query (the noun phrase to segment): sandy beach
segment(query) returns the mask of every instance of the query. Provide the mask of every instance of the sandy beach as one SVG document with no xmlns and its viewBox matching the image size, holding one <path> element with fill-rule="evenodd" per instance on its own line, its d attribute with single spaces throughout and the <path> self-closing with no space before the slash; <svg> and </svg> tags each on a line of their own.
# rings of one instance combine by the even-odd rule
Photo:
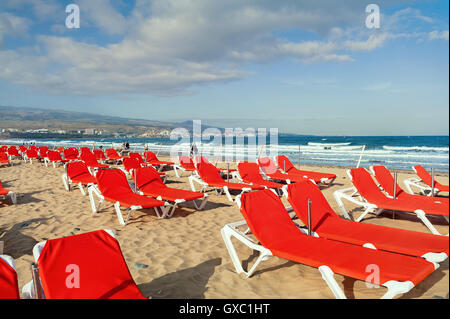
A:
<svg viewBox="0 0 450 319">
<path fill-rule="evenodd" d="M 88 196 L 83 196 L 77 187 L 68 192 L 63 188 L 61 177 L 64 168 L 45 167 L 43 163 L 26 163 L 14 159 L 14 166 L 0 167 L 0 178 L 4 187 L 14 191 L 17 195 L 18 205 L 12 205 L 8 202 L 0 202 L 0 241 L 4 241 L 4 253 L 13 257 L 17 267 L 20 289 L 31 279 L 30 265 L 33 261 L 32 248 L 39 241 L 101 229 L 111 229 L 116 235 L 133 278 L 144 296 L 151 298 L 334 298 L 317 269 L 275 257 L 261 264 L 253 277 L 246 279 L 236 273 L 222 239 L 220 231 L 225 224 L 243 219 L 236 205 L 228 201 L 225 195 L 216 195 L 211 190 L 208 203 L 203 211 L 196 211 L 191 203 L 177 210 L 171 219 L 158 219 L 153 210 L 134 211 L 128 225 L 124 227 L 119 224 L 112 204 L 105 202 L 98 214 L 92 214 Z M 448 258 L 441 267 L 408 293 L 399 298 L 448 298 L 449 286 Z M 427 229 L 414 215 L 386 212 L 377 217 L 369 215 L 362 222 L 429 233 Z M 336 275 L 337 282 L 344 288 L 347 298 L 379 298 L 386 292 L 385 288 L 374 289 L 366 287 L 364 282 Z M 334 173 L 338 176 L 333 185 L 322 190 L 335 212 L 341 214 L 333 197 L 334 190 L 352 186 L 343 168 L 321 167 L 319 171 Z M 190 190 L 186 177 L 176 178 L 173 171 L 168 171 L 168 186 Z M 258 255 L 237 243 L 241 260 L 252 263 Z M 443 218 L 429 218 L 439 232 L 445 234 L 449 233 L 449 226 Z M 404 179 L 413 176 L 412 171 L 399 173 L 400 186 Z M 448 175 L 439 173 L 435 179 L 448 185 Z M 301 166 L 305 169 L 319 169 L 315 167 Z M 362 212 L 354 209 L 354 217 Z"/>
</svg>

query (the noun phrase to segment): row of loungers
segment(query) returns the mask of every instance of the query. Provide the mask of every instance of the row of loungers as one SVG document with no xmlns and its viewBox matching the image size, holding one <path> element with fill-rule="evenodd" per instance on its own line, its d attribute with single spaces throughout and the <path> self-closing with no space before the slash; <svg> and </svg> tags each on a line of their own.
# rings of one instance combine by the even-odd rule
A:
<svg viewBox="0 0 450 319">
<path fill-rule="evenodd" d="M 286 186 L 287 198 L 292 207 L 286 208 L 276 194 L 268 189 L 237 196 L 237 202 L 245 220 L 229 224 L 223 227 L 221 233 L 237 273 L 245 273 L 249 278 L 261 262 L 275 256 L 317 268 L 330 289 L 336 298 L 347 298 L 334 278 L 335 273 L 364 281 L 368 280 L 367 266 L 375 264 L 379 267 L 379 282 L 369 282 L 389 289 L 382 298 L 391 298 L 409 291 L 439 267 L 437 263 L 449 258 L 449 244 L 448 237 L 373 225 L 363 224 L 340 218 L 331 208 L 319 188 L 313 181 L 305 180 Z M 232 241 L 232 237 L 261 254 L 250 269 L 244 270 Z M 301 220 L 305 227 L 295 224 L 295 218 Z M 310 225 L 308 225 L 308 209 L 310 213 Z M 294 219 L 288 214 L 295 211 Z"/>
</svg>

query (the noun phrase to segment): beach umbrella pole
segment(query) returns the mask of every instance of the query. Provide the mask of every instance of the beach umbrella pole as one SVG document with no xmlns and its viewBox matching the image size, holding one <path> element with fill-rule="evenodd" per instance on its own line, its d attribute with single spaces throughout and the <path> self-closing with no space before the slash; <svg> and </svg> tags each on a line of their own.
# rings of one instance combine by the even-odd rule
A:
<svg viewBox="0 0 450 319">
<path fill-rule="evenodd" d="M 359 168 L 362 158 L 366 145 L 363 145 L 362 150 L 360 154 L 360 155 L 356 168 Z"/>
<path fill-rule="evenodd" d="M 298 147 L 298 167 L 300 170 L 300 155 L 301 157 L 300 152 L 300 144 Z"/>
<path fill-rule="evenodd" d="M 310 237 L 312 233 L 311 218 L 311 201 L 308 197 L 307 202 L 307 213 L 308 217 L 307 215 L 308 223 L 308 234 Z"/>
<path fill-rule="evenodd" d="M 394 185 L 393 196 L 394 200 L 396 198 L 397 188 L 397 172 L 394 172 Z"/>
</svg>

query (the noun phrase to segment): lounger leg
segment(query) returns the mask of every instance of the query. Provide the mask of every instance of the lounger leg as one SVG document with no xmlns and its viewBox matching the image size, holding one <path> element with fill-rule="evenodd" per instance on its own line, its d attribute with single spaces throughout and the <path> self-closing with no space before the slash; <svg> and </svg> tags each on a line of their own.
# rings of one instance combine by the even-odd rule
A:
<svg viewBox="0 0 450 319">
<path fill-rule="evenodd" d="M 226 185 L 225 187 L 224 185 L 223 190 L 225 193 L 229 201 L 234 202 L 229 191 L 228 187 Z"/>
<path fill-rule="evenodd" d="M 123 225 L 125 225 L 125 222 L 124 222 L 122 213 L 120 207 L 120 203 L 118 202 L 117 201 L 114 205 L 115 210 L 120 224 Z M 131 209 L 130 212 L 131 214 Z"/>
<path fill-rule="evenodd" d="M 191 189 L 191 190 L 195 192 L 196 191 L 195 188 L 193 181 L 194 180 L 190 177 L 192 177 L 191 175 L 188 179 Z"/>
<path fill-rule="evenodd" d="M 395 297 L 395 296 L 399 294 L 403 294 L 409 292 L 414 286 L 414 284 L 410 281 L 401 282 L 397 281 L 389 281 L 385 283 L 384 282 L 383 286 L 387 287 L 388 291 L 380 298 L 383 299 L 391 299 Z"/>
<path fill-rule="evenodd" d="M 371 213 L 372 207 L 368 207 L 356 220 L 356 222 L 360 222 L 370 211 Z"/>
<path fill-rule="evenodd" d="M 88 188 L 88 192 L 91 205 L 91 208 L 93 213 L 97 213 L 103 200 L 101 197 L 99 200 L 99 201 L 98 205 L 95 205 L 95 201 L 93 195 L 93 191 L 89 186 Z"/>
<path fill-rule="evenodd" d="M 206 196 L 204 196 L 203 200 L 202 200 L 200 205 L 197 204 L 195 200 L 193 200 L 193 203 L 196 209 L 199 210 L 203 210 L 206 204 L 208 197 Z"/>
<path fill-rule="evenodd" d="M 167 209 L 167 212 L 166 211 L 165 217 L 168 218 L 172 217 L 177 206 L 177 205 L 175 202 L 172 207 L 172 209 L 170 209 L 170 205 Z M 168 211 L 170 213 L 167 213 Z"/>
<path fill-rule="evenodd" d="M 436 235 L 441 235 L 431 223 L 426 216 L 425 212 L 421 210 L 416 210 L 415 212 L 416 216 L 420 219 L 431 232 Z"/>
<path fill-rule="evenodd" d="M 245 237 L 238 233 L 232 228 L 228 224 L 222 228 L 221 233 L 226 246 L 231 258 L 236 271 L 238 274 L 243 273 L 247 274 L 247 278 L 251 276 L 260 262 L 268 259 L 272 256 L 271 252 L 267 249 L 259 245 L 259 247 Z M 230 237 L 234 237 L 249 247 L 254 249 L 260 251 L 260 255 L 255 263 L 248 272 L 245 272 L 243 268 L 233 244 Z"/>
<path fill-rule="evenodd" d="M 62 177 L 62 179 L 64 186 L 67 191 L 70 191 L 70 185 L 69 187 L 68 180 L 66 174 L 64 174 L 60 177 Z"/>
<path fill-rule="evenodd" d="M 170 208 L 166 208 L 162 206 L 161 208 L 160 206 L 161 211 L 161 215 L 159 212 L 157 207 L 154 207 L 154 209 L 158 218 L 162 219 L 165 218 L 165 217 L 167 213 L 167 209 L 171 208 L 169 207 Z"/>
<path fill-rule="evenodd" d="M 341 211 L 346 219 L 352 220 L 351 216 L 349 214 L 345 208 L 345 207 L 342 201 L 340 196 L 335 191 L 334 196 L 336 201 Z"/>
<path fill-rule="evenodd" d="M 84 191 L 83 186 L 80 182 L 78 185 L 83 196 L 86 196 L 86 192 Z"/>
<path fill-rule="evenodd" d="M 332 292 L 336 298 L 337 299 L 347 299 L 343 291 L 339 286 L 334 277 L 334 273 L 328 266 L 324 265 L 323 265 L 318 268 L 320 272 L 324 281 L 325 281 Z"/>
<path fill-rule="evenodd" d="M 14 192 L 10 191 L 8 194 L 12 203 L 12 204 L 16 205 L 17 204 L 17 200 L 16 196 Z"/>
</svg>

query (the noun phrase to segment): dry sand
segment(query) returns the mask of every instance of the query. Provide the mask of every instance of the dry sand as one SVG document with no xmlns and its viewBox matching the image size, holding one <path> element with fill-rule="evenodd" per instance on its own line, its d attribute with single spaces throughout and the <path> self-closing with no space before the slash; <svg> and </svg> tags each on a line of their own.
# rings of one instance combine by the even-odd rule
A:
<svg viewBox="0 0 450 319">
<path fill-rule="evenodd" d="M 186 208 L 178 208 L 171 219 L 157 219 L 153 210 L 136 211 L 125 228 L 118 223 L 112 204 L 104 202 L 98 214 L 91 213 L 88 195 L 83 197 L 77 188 L 67 193 L 60 178 L 64 168 L 45 167 L 42 163 L 25 163 L 14 159 L 14 166 L 0 168 L 0 179 L 5 187 L 17 192 L 18 204 L 14 206 L 7 202 L 0 202 L 0 240 L 5 242 L 4 253 L 12 256 L 16 264 L 20 287 L 31 280 L 30 265 L 33 261 L 32 249 L 35 244 L 43 240 L 72 235 L 105 228 L 114 230 L 133 278 L 145 296 L 153 298 L 334 298 L 317 269 L 275 257 L 261 264 L 253 277 L 248 279 L 236 274 L 219 231 L 225 224 L 243 219 L 235 204 L 228 201 L 225 195 L 216 196 L 212 191 L 204 211 L 196 211 L 191 204 Z M 432 274 L 409 293 L 400 298 L 448 298 L 449 284 L 448 259 Z M 383 213 L 379 217 L 367 216 L 362 222 L 425 232 L 429 231 L 414 215 L 396 213 L 394 219 L 392 213 Z M 370 289 L 362 282 L 336 275 L 337 282 L 344 288 L 347 298 L 379 298 L 386 292 L 386 288 Z M 332 194 L 335 190 L 352 186 L 343 168 L 321 167 L 320 171 L 338 174 L 334 185 L 322 191 L 336 212 L 340 213 Z M 252 263 L 258 255 L 237 242 L 239 257 L 247 263 Z M 188 190 L 187 177 L 176 178 L 173 171 L 169 171 L 169 186 Z M 441 218 L 430 218 L 438 231 L 446 235 L 449 231 L 449 225 Z M 448 175 L 439 174 L 436 179 L 448 185 Z M 398 175 L 401 181 L 411 175 L 402 173 Z M 144 269 L 135 268 L 135 264 L 149 265 Z M 353 216 L 358 216 L 361 211 L 356 209 Z"/>
</svg>

